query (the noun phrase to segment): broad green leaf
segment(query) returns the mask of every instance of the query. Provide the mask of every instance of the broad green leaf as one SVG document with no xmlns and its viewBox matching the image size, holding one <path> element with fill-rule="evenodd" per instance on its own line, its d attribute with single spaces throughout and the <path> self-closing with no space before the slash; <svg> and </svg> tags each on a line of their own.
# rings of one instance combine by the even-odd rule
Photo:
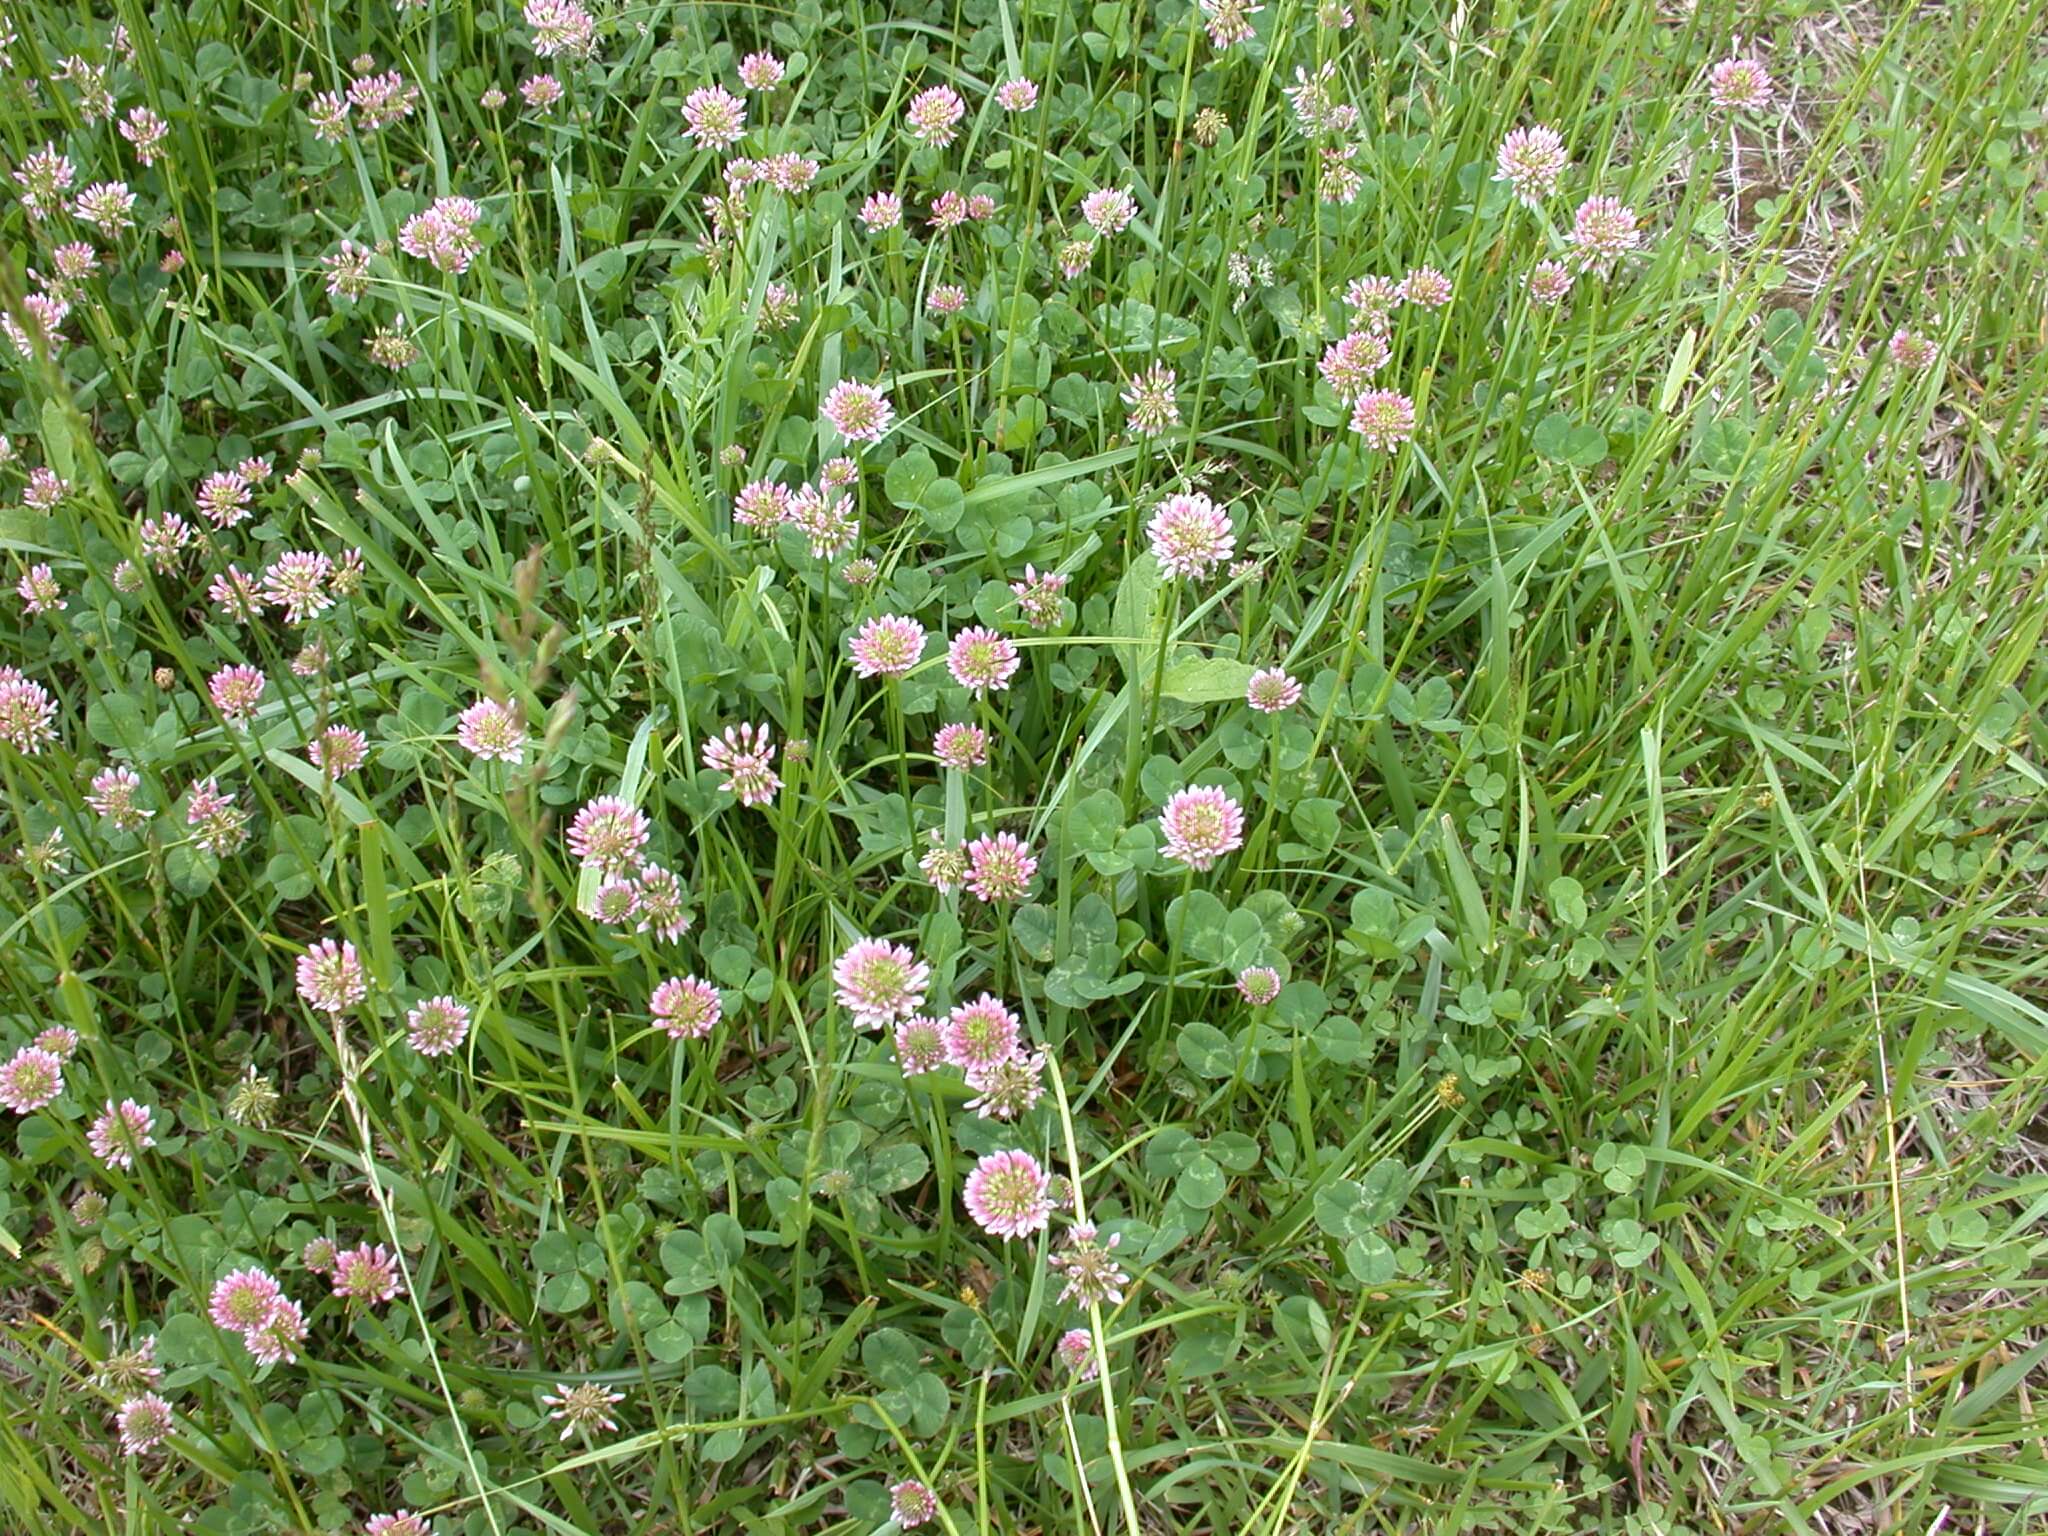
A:
<svg viewBox="0 0 2048 1536">
<path fill-rule="evenodd" d="M 1202 1021 L 1194 1021 L 1182 1027 L 1176 1041 L 1176 1050 L 1181 1061 L 1197 1076 L 1210 1079 L 1219 1079 L 1231 1076 L 1237 1066 L 1237 1050 L 1231 1039 L 1215 1026 Z"/>
<path fill-rule="evenodd" d="M 1254 669 L 1241 661 L 1219 657 L 1176 659 L 1166 667 L 1160 690 L 1166 697 L 1188 703 L 1210 703 L 1242 700 Z"/>
</svg>

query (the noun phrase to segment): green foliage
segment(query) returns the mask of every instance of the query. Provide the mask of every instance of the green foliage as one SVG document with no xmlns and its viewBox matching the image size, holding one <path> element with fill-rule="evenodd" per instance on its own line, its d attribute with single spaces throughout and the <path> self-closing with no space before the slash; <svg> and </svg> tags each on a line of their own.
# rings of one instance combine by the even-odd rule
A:
<svg viewBox="0 0 2048 1536">
<path fill-rule="evenodd" d="M 583 51 L 542 52 L 522 5 L 137 7 L 26 5 L 8 11 L 0 305 L 13 332 L 68 303 L 54 346 L 0 339 L 0 545 L 20 597 L 0 615 L 0 870 L 0 1063 L 61 1046 L 63 1090 L 0 1113 L 2 1528 L 338 1533 L 408 1508 L 443 1535 L 706 1529 L 855 1536 L 889 1528 L 891 1485 L 927 1482 L 944 1532 L 2031 1530 L 2048 1521 L 2039 1154 L 2048 1018 L 2039 940 L 2048 863 L 2043 442 L 2040 5 L 1664 12 L 1645 4 L 1259 6 L 1227 47 L 1232 6 L 611 7 Z M 1040 1097 L 997 1119 L 957 1066 L 908 1072 L 892 1031 L 860 1027 L 832 967 L 862 937 L 906 945 L 929 970 L 921 1012 L 997 997 L 1044 1060 Z M 979 1159 L 1018 1148 L 1061 1182 L 1043 1231 L 995 1238 L 962 1201 Z M 209 1314 L 216 1283 L 251 1267 L 275 1276 L 308 1323 L 295 1359 L 266 1362 Z M 1326 353 L 1369 320 L 1352 282 L 1432 267 L 1452 297 L 1394 306 L 1368 384 Z M 1192 575 L 1147 536 L 1167 497 L 1200 494 L 1228 517 L 1230 552 Z M 1164 809 L 1190 787 L 1227 792 L 1245 825 L 1206 868 L 1184 859 Z M 1505 133 L 1555 126 L 1572 165 L 1534 208 L 1494 174 Z M 645 814 L 648 840 L 607 867 L 570 849 L 579 809 L 609 795 Z M 1604 274 L 1571 243 L 1576 208 L 1597 194 L 1634 208 L 1643 238 Z M 1037 860 L 1009 901 L 985 901 L 946 862 L 1005 832 Z M 928 638 L 905 676 L 860 676 L 852 642 L 879 615 L 914 618 Z M 970 693 L 944 652 L 977 625 L 1016 645 L 1008 686 Z M 1739 45 L 1771 70 L 1767 107 L 1715 106 L 1707 72 Z M 115 1417 L 143 1389 L 148 1340 L 173 1430 L 129 1456 Z M 894 413 L 876 441 L 847 440 L 826 405 L 840 383 L 877 385 Z M 843 529 L 825 495 L 758 522 L 747 486 L 812 487 L 853 459 Z M 1112 1239 L 1119 1295 L 1076 1303 L 1069 1233 Z M 432 262 L 416 219 L 447 197 L 477 205 L 462 260 Z M 327 1245 L 389 1257 L 395 1293 L 348 1303 Z M 1405 396 L 1413 435 L 1376 446 L 1351 423 L 1361 388 Z M 714 83 L 744 98 L 747 136 L 723 152 L 690 127 Z M 346 942 L 362 988 L 328 1009 L 298 964 Z M 943 84 L 965 107 L 949 145 L 909 132 L 910 100 Z M 714 744 L 761 726 L 779 783 L 749 786 Z M 482 700 L 508 711 L 518 760 L 483 757 L 462 720 Z M 109 1159 L 104 1113 L 128 1099 L 153 1115 L 133 1163 Z M 414 1015 L 440 997 L 469 1010 L 460 1044 L 436 1055 Z M 655 1003 L 684 976 L 718 998 L 708 1029 Z M 1297 705 L 1255 711 L 1246 686 L 1268 667 L 1301 681 Z M 302 612 L 278 600 L 296 552 L 325 562 Z M 1089 235 L 1088 197 L 1124 189 L 1129 227 Z M 1133 404 L 1156 367 L 1175 376 L 1155 432 Z M 942 725 L 983 731 L 965 767 L 937 755 Z M 1531 294 L 1539 261 L 1574 269 L 1561 304 Z M 740 60 L 767 50 L 784 78 L 741 91 Z M 383 71 L 418 95 L 378 127 Z M 934 227 L 940 194 L 977 200 L 956 229 Z"/>
</svg>

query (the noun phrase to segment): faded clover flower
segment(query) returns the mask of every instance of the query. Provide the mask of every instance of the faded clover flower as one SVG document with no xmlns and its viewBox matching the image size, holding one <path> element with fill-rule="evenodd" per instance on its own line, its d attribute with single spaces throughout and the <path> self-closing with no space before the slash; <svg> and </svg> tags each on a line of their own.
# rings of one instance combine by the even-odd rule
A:
<svg viewBox="0 0 2048 1536">
<path fill-rule="evenodd" d="M 965 882 L 968 872 L 968 860 L 963 847 L 946 843 L 937 831 L 932 831 L 930 845 L 919 861 L 920 874 L 939 892 L 948 893 L 959 889 Z"/>
<path fill-rule="evenodd" d="M 1068 580 L 1066 575 L 1053 572 L 1040 572 L 1028 563 L 1023 578 L 1010 583 L 1010 589 L 1017 598 L 1020 611 L 1032 629 L 1042 630 L 1056 626 L 1063 618 L 1063 593 Z"/>
<path fill-rule="evenodd" d="M 1098 1240 L 1098 1230 L 1093 1223 L 1075 1223 L 1063 1247 L 1048 1259 L 1049 1265 L 1063 1276 L 1064 1282 L 1060 1300 L 1084 1307 L 1121 1304 L 1130 1278 L 1113 1257 L 1121 1236 L 1112 1234 L 1105 1242 Z"/>
<path fill-rule="evenodd" d="M 258 1073 L 254 1065 L 249 1064 L 224 1097 L 223 1112 L 230 1121 L 258 1129 L 268 1128 L 282 1099 L 271 1079 Z"/>
<path fill-rule="evenodd" d="M 549 1418 L 563 1424 L 559 1438 L 565 1442 L 573 1434 L 593 1435 L 617 1430 L 611 1409 L 624 1400 L 624 1394 L 612 1391 L 597 1381 L 574 1384 L 557 1383 L 553 1393 L 542 1395 L 541 1402 L 549 1407 Z"/>
<path fill-rule="evenodd" d="M 69 158 L 55 149 L 54 143 L 47 143 L 41 150 L 29 152 L 13 172 L 13 178 L 20 190 L 20 202 L 31 220 L 50 216 L 62 210 L 64 197 L 75 180 L 75 169 Z"/>
<path fill-rule="evenodd" d="M 152 1336 L 143 1338 L 130 1349 L 109 1355 L 93 1373 L 95 1385 L 112 1392 L 131 1394 L 152 1388 L 161 1380 L 164 1371 L 155 1359 L 156 1339 Z"/>
<path fill-rule="evenodd" d="M 965 1107 L 984 1118 L 999 1121 L 1013 1121 L 1036 1105 L 1044 1093 L 1043 1076 L 1046 1060 L 1042 1052 L 1015 1052 L 998 1060 L 968 1069 L 965 1074 L 967 1084 L 973 1095 Z"/>
<path fill-rule="evenodd" d="M 419 347 L 404 333 L 402 322 L 377 328 L 366 344 L 366 352 L 371 361 L 394 372 L 401 371 L 419 358 Z"/>
<path fill-rule="evenodd" d="M 367 292 L 369 284 L 369 264 L 375 252 L 350 240 L 343 240 L 336 251 L 322 257 L 321 263 L 325 273 L 325 290 L 329 296 L 351 301 L 359 299 Z"/>
<path fill-rule="evenodd" d="M 192 842 L 217 858 L 224 858 L 236 851 L 247 839 L 250 814 L 235 804 L 233 793 L 220 791 L 214 779 L 210 778 L 193 785 L 187 797 L 186 821 L 192 832 Z"/>
<path fill-rule="evenodd" d="M 1132 432 L 1147 437 L 1160 435 L 1179 424 L 1180 416 L 1175 395 L 1176 370 L 1156 362 L 1144 372 L 1134 376 L 1121 397 L 1129 409 L 1129 426 Z"/>
</svg>

